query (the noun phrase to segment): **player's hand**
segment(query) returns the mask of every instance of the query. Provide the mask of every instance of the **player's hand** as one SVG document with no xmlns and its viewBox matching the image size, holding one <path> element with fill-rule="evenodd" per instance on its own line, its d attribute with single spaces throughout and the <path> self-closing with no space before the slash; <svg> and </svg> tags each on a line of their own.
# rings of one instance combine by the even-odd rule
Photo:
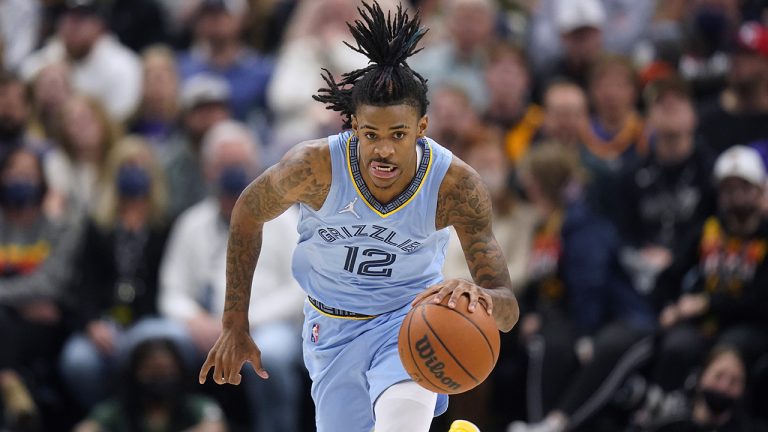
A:
<svg viewBox="0 0 768 432">
<path fill-rule="evenodd" d="M 247 329 L 225 329 L 222 333 L 210 351 L 200 371 L 199 380 L 200 384 L 205 383 L 209 370 L 214 368 L 213 379 L 217 384 L 230 384 L 239 385 L 242 377 L 240 371 L 246 361 L 250 361 L 257 374 L 264 379 L 269 378 L 267 371 L 263 369 L 260 356 L 260 351 L 252 339 Z"/>
<path fill-rule="evenodd" d="M 428 287 L 413 300 L 412 305 L 417 305 L 429 297 L 435 295 L 430 301 L 433 303 L 441 303 L 445 297 L 449 297 L 448 303 L 448 307 L 453 308 L 456 306 L 458 300 L 461 295 L 467 295 L 469 299 L 468 311 L 473 313 L 479 302 L 484 304 L 488 314 L 492 315 L 492 308 L 493 304 L 491 296 L 487 293 L 485 289 L 471 282 L 461 279 L 449 279 L 439 284 Z"/>
</svg>

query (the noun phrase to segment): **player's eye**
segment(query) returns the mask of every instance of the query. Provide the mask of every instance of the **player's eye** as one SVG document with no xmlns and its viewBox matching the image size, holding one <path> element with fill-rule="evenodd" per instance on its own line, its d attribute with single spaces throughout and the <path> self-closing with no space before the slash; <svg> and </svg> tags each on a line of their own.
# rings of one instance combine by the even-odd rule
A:
<svg viewBox="0 0 768 432">
<path fill-rule="evenodd" d="M 375 133 L 370 132 L 366 132 L 364 135 L 365 138 L 369 140 L 372 140 L 376 138 L 376 137 Z"/>
<path fill-rule="evenodd" d="M 401 131 L 400 131 L 393 133 L 393 137 L 398 140 L 402 139 L 405 137 L 405 133 Z"/>
</svg>

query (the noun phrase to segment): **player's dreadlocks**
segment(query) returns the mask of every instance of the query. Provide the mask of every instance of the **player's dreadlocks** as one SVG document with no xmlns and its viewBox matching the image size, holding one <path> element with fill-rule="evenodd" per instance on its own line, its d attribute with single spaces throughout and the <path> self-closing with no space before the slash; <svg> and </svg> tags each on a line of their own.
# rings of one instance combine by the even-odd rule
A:
<svg viewBox="0 0 768 432">
<path fill-rule="evenodd" d="M 420 26 L 418 13 L 411 20 L 400 4 L 393 20 L 391 14 L 385 15 L 378 3 L 374 1 L 373 5 L 363 2 L 364 9 L 357 8 L 363 20 L 355 20 L 354 24 L 346 23 L 358 45 L 355 47 L 345 42 L 350 48 L 366 56 L 371 64 L 365 68 L 342 74 L 342 81 L 336 82 L 331 72 L 324 68 L 323 78 L 329 87 L 320 89 L 313 98 L 328 105 L 327 109 L 338 111 L 345 117 L 344 128 L 351 128 L 351 116 L 360 104 L 379 106 L 405 104 L 418 108 L 421 117 L 426 113 L 428 102 L 426 96 L 427 91 L 426 80 L 407 65 L 406 59 L 421 50 L 415 48 L 428 29 Z"/>
</svg>

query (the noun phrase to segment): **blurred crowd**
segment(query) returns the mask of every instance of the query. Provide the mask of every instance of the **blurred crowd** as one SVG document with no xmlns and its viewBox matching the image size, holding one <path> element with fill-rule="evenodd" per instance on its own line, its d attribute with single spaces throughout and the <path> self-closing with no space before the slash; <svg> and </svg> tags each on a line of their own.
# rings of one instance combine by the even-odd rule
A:
<svg viewBox="0 0 768 432">
<path fill-rule="evenodd" d="M 503 337 L 501 357 L 492 376 L 473 392 L 453 397 L 448 414 L 432 428 L 443 431 L 454 417 L 474 420 L 484 432 L 639 431 L 766 431 L 768 404 L 768 174 L 768 2 L 763 0 L 402 0 L 430 28 L 421 51 L 408 64 L 429 80 L 429 136 L 475 167 L 495 201 L 494 233 L 505 252 L 522 310 L 520 323 Z M 301 355 L 302 292 L 290 275 L 298 212 L 294 208 L 265 226 L 263 253 L 254 277 L 250 324 L 271 379 L 263 382 L 247 367 L 240 387 L 196 384 L 195 374 L 222 328 L 228 222 L 236 199 L 249 182 L 298 142 L 339 132 L 342 119 L 310 97 L 322 86 L 321 67 L 338 74 L 365 66 L 367 60 L 344 45 L 359 0 L 0 0 L 0 431 L 312 431 L 313 409 Z M 455 237 L 447 249 L 446 277 L 469 276 Z M 396 8 L 399 0 L 379 0 L 384 8 Z"/>
</svg>

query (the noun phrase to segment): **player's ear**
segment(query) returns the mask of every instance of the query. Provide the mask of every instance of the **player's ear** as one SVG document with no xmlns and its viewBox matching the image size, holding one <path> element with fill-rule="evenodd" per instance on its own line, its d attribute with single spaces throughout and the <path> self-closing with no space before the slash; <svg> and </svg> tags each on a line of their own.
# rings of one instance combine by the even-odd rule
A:
<svg viewBox="0 0 768 432">
<path fill-rule="evenodd" d="M 354 114 L 350 116 L 351 121 L 351 125 L 352 129 L 353 130 L 355 135 L 357 135 L 359 125 L 355 115 Z"/>
<path fill-rule="evenodd" d="M 419 120 L 418 127 L 418 136 L 423 138 L 426 134 L 427 129 L 428 125 L 428 117 L 429 116 L 425 115 Z"/>
</svg>

